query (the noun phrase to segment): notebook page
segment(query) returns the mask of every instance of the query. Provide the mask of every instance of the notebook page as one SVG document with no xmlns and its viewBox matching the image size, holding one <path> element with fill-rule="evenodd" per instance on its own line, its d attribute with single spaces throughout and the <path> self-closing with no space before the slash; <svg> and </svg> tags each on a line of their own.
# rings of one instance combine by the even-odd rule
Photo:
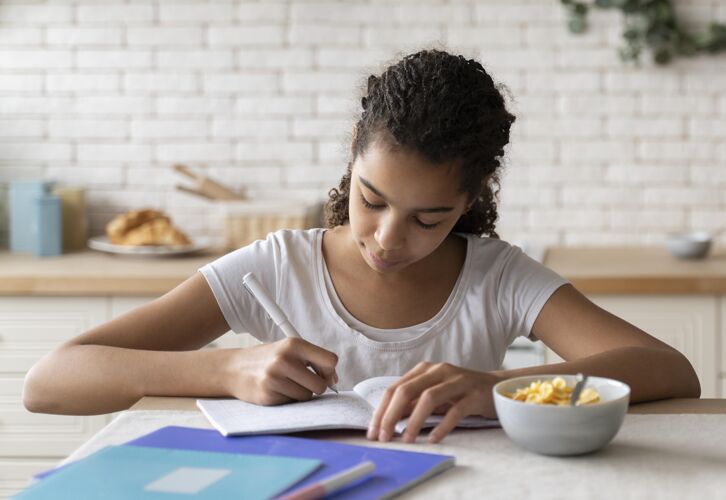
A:
<svg viewBox="0 0 726 500">
<path fill-rule="evenodd" d="M 392 384 L 397 381 L 400 377 L 396 376 L 383 376 L 379 377 L 373 377 L 360 382 L 354 386 L 353 391 L 359 395 L 374 409 L 376 408 L 383 395 L 384 391 Z"/>
<path fill-rule="evenodd" d="M 366 429 L 371 416 L 371 410 L 368 404 L 352 391 L 345 391 L 338 394 L 328 392 L 309 401 L 292 403 L 275 406 L 262 406 L 233 399 L 197 399 L 197 405 L 212 424 L 225 436 L 276 433 L 288 433 L 308 430 L 331 429 Z"/>
</svg>

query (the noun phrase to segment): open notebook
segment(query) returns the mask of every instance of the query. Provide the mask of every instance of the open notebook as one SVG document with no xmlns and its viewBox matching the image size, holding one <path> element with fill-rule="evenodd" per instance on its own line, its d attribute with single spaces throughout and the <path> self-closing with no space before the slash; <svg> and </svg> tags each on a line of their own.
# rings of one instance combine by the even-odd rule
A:
<svg viewBox="0 0 726 500">
<path fill-rule="evenodd" d="M 312 430 L 335 429 L 367 429 L 374 410 L 387 387 L 400 377 L 374 377 L 360 382 L 350 391 L 341 391 L 338 395 L 330 391 L 309 401 L 292 403 L 278 406 L 260 406 L 235 399 L 197 399 L 197 405 L 216 429 L 226 436 L 258 434 L 287 433 Z M 458 427 L 477 428 L 500 427 L 498 420 L 493 420 L 480 417 L 466 417 L 459 422 Z M 435 427 L 444 416 L 435 415 L 428 418 L 423 428 Z M 401 434 L 405 431 L 407 418 L 398 422 L 395 428 L 396 433 Z"/>
</svg>

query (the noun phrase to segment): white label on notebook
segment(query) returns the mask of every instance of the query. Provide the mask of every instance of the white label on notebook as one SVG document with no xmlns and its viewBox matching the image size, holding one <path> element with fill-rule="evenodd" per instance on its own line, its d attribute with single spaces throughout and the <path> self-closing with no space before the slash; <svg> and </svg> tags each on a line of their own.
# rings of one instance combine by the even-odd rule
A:
<svg viewBox="0 0 726 500">
<path fill-rule="evenodd" d="M 153 491 L 171 493 L 195 494 L 229 474 L 232 470 L 222 469 L 196 468 L 188 467 L 181 467 L 163 476 L 145 487 L 144 491 Z"/>
</svg>

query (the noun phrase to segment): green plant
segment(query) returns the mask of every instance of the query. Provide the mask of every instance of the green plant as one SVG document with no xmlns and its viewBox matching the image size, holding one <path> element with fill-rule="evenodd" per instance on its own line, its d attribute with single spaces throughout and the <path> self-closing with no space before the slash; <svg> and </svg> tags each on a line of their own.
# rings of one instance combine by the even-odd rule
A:
<svg viewBox="0 0 726 500">
<path fill-rule="evenodd" d="M 592 4 L 576 0 L 560 0 L 568 12 L 568 27 L 572 33 L 583 33 L 587 28 L 587 15 L 591 7 L 606 9 L 616 8 L 622 11 L 624 22 L 623 38 L 625 44 L 618 50 L 622 61 L 638 63 L 644 49 L 648 49 L 652 54 L 654 62 L 661 65 L 669 63 L 674 57 L 692 56 L 704 53 L 716 53 L 726 50 L 726 24 L 712 22 L 708 29 L 699 33 L 689 33 L 680 26 L 671 0 L 595 0 Z"/>
</svg>

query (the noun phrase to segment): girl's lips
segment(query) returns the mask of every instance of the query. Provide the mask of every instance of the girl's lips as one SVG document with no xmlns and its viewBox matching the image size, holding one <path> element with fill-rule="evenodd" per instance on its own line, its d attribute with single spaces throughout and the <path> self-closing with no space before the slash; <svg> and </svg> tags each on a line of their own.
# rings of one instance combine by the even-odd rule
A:
<svg viewBox="0 0 726 500">
<path fill-rule="evenodd" d="M 399 263 L 401 261 L 389 261 L 381 259 L 372 252 L 368 251 L 369 256 L 376 266 L 383 269 L 389 268 Z"/>
</svg>

